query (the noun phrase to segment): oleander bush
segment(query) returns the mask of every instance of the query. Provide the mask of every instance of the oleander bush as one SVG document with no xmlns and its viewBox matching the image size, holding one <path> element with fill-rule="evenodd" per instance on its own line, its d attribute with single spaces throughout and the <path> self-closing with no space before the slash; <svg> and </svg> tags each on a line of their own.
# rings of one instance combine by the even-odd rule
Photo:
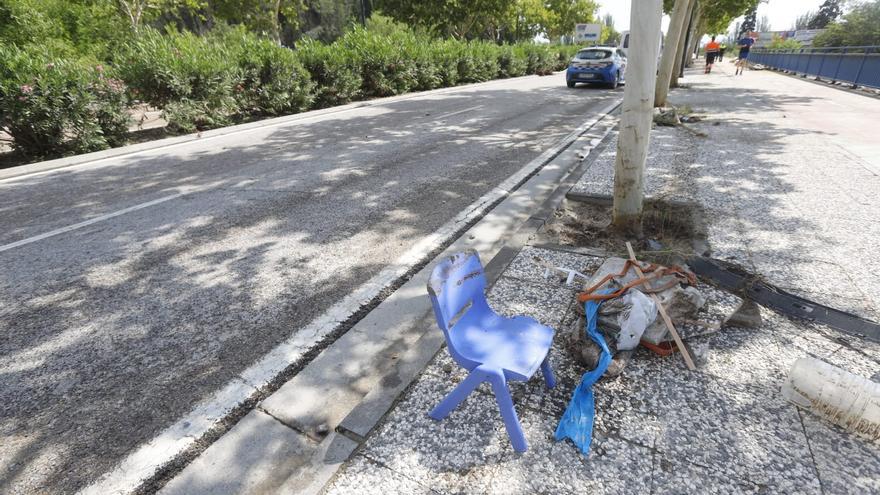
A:
<svg viewBox="0 0 880 495">
<path fill-rule="evenodd" d="M 362 95 L 370 97 L 379 97 L 396 95 L 408 92 L 418 85 L 417 63 L 411 56 L 415 38 L 406 32 L 397 32 L 385 36 L 356 26 L 344 35 L 341 39 L 333 44 L 360 69 L 360 75 L 362 79 Z"/>
<path fill-rule="evenodd" d="M 294 51 L 265 39 L 258 38 L 241 29 L 236 29 L 220 40 L 233 51 L 236 68 L 234 72 L 239 78 L 233 93 L 238 103 L 240 116 L 274 116 L 300 112 L 310 108 L 313 98 L 314 85 L 309 74 Z"/>
<path fill-rule="evenodd" d="M 290 49 L 239 27 L 219 25 L 202 35 L 169 27 L 162 31 L 146 26 L 126 37 L 115 37 L 106 42 L 102 51 L 113 51 L 101 65 L 95 53 L 81 53 L 73 42 L 61 40 L 38 44 L 36 28 L 0 48 L 0 122 L 13 137 L 13 146 L 24 154 L 43 157 L 96 150 L 123 144 L 128 136 L 130 103 L 139 102 L 162 110 L 170 133 L 195 132 L 264 117 L 285 115 L 359 100 L 530 74 L 546 75 L 565 67 L 578 47 L 523 43 L 501 45 L 488 41 L 440 39 L 391 21 L 352 28 L 330 45 L 306 38 Z"/>
<path fill-rule="evenodd" d="M 513 46 L 505 45 L 498 48 L 499 77 L 516 77 L 526 75 L 528 67 L 527 60 L 519 54 Z"/>
<path fill-rule="evenodd" d="M 344 104 L 360 98 L 363 81 L 360 68 L 349 56 L 336 45 L 328 45 L 312 40 L 306 40 L 300 44 L 296 52 L 300 60 L 310 75 L 312 80 L 315 84 L 313 90 L 313 104 L 315 108 L 321 108 Z"/>
<path fill-rule="evenodd" d="M 189 132 L 223 126 L 258 116 L 273 116 L 294 113 L 310 108 L 313 90 L 312 79 L 294 51 L 240 29 L 219 29 L 207 36 L 198 36 L 192 33 L 171 31 L 164 33 L 148 28 L 129 44 L 119 59 L 120 69 L 133 94 L 148 104 L 164 110 L 164 115 L 172 132 Z"/>
<path fill-rule="evenodd" d="M 124 144 L 128 131 L 129 121 L 127 92 L 124 83 L 92 60 L 79 60 L 71 57 L 61 58 L 49 51 L 33 46 L 22 48 L 15 46 L 0 46 L 0 125 L 13 137 L 12 148 L 28 157 L 41 158 L 94 151 Z"/>
</svg>

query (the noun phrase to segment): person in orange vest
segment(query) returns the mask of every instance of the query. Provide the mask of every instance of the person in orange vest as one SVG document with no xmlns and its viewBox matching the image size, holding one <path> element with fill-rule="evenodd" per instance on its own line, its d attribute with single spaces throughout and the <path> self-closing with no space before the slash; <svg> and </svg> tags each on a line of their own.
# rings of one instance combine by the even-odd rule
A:
<svg viewBox="0 0 880 495">
<path fill-rule="evenodd" d="M 705 45 L 706 65 L 704 73 L 706 74 L 710 73 L 716 57 L 720 52 L 720 44 L 715 41 L 716 37 L 712 36 L 710 41 Z"/>
</svg>

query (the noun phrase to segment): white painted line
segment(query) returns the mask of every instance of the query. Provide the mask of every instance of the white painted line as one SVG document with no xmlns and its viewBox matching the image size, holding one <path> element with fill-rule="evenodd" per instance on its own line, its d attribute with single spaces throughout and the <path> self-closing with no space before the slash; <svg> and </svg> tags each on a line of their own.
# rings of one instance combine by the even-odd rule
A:
<svg viewBox="0 0 880 495">
<path fill-rule="evenodd" d="M 477 109 L 482 108 L 482 105 L 478 105 L 476 106 L 457 111 L 445 114 L 434 118 L 433 120 L 442 120 L 449 117 L 460 114 L 472 111 Z"/>
<path fill-rule="evenodd" d="M 224 388 L 149 442 L 140 446 L 112 470 L 81 491 L 81 495 L 127 494 L 134 491 L 161 468 L 189 447 L 206 432 L 221 421 L 225 415 L 269 383 L 284 369 L 300 360 L 306 352 L 332 332 L 343 322 L 409 271 L 414 266 L 425 260 L 429 254 L 456 236 L 471 222 L 488 214 L 500 200 L 510 195 L 513 189 L 577 139 L 580 134 L 604 118 L 620 104 L 619 99 L 601 110 L 596 117 L 584 123 L 571 133 L 466 208 L 454 218 L 414 245 L 393 263 L 331 307 L 323 314 L 298 331 L 236 377 Z"/>
<path fill-rule="evenodd" d="M 41 234 L 4 245 L 0 246 L 0 252 L 2 252 L 55 236 L 72 231 L 128 213 L 159 204 L 189 194 L 202 191 L 208 189 L 203 187 L 172 195 L 136 205 L 120 210 L 106 214 L 81 222 L 63 227 Z M 566 142 L 574 134 L 578 134 L 598 121 L 601 117 L 579 126 L 572 134 L 563 139 L 562 143 Z M 447 114 L 436 118 L 435 120 L 439 120 L 455 115 L 479 109 L 482 105 L 472 107 Z M 603 111 L 599 115 L 603 116 L 608 113 Z M 278 125 L 286 125 L 290 123 L 279 123 Z M 614 103 L 610 108 L 617 107 Z M 541 159 L 542 154 L 535 160 Z M 312 118 L 317 118 L 321 116 L 316 116 Z"/>
<path fill-rule="evenodd" d="M 92 218 L 88 220 L 60 228 L 41 234 L 4 245 L 0 246 L 0 252 L 6 251 L 12 249 L 68 232 L 75 230 L 125 214 L 169 201 L 191 193 L 196 191 L 188 191 L 167 196 L 133 206 L 120 210 Z"/>
</svg>

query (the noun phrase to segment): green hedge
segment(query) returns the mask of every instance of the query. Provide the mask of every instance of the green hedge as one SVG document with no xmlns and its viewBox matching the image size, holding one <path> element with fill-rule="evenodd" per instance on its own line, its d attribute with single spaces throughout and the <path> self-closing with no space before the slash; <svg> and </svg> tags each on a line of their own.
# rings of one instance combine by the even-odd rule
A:
<svg viewBox="0 0 880 495">
<path fill-rule="evenodd" d="M 124 83 L 106 71 L 102 65 L 79 60 L 59 58 L 39 49 L 22 50 L 12 46 L 0 46 L 0 125 L 13 137 L 12 148 L 25 155 L 39 158 L 94 151 L 124 144 L 129 125 L 128 100 Z"/>
<path fill-rule="evenodd" d="M 221 27 L 205 36 L 144 28 L 137 37 L 128 41 L 113 55 L 113 68 L 100 68 L 95 61 L 77 60 L 70 52 L 52 57 L 31 46 L 0 46 L 0 120 L 13 136 L 15 148 L 28 155 L 43 157 L 95 150 L 122 144 L 127 136 L 129 98 L 163 109 L 169 132 L 181 133 L 214 128 L 265 116 L 283 115 L 371 98 L 529 74 L 545 75 L 564 68 L 579 47 L 529 44 L 500 45 L 478 41 L 438 40 L 397 25 L 378 30 L 355 27 L 331 45 L 305 39 L 294 49 L 285 48 L 240 29 Z"/>
<path fill-rule="evenodd" d="M 233 29 L 202 37 L 189 33 L 169 32 L 165 34 L 146 28 L 141 35 L 130 43 L 119 58 L 120 71 L 135 97 L 163 110 L 170 130 L 174 132 L 190 132 L 227 125 L 257 116 L 282 115 L 302 111 L 311 107 L 313 85 L 310 76 L 293 51 L 249 34 L 241 29 Z"/>
</svg>

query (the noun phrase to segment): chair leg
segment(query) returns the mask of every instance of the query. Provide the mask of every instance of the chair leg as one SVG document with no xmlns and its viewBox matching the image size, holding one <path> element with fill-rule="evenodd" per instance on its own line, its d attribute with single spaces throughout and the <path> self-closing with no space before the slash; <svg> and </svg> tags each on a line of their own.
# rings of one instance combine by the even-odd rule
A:
<svg viewBox="0 0 880 495">
<path fill-rule="evenodd" d="M 512 445 L 515 451 L 524 453 L 527 449 L 527 443 L 523 431 L 519 422 L 507 384 L 502 372 L 494 373 L 489 377 L 506 429 Z"/>
<path fill-rule="evenodd" d="M 553 389 L 556 385 L 556 380 L 550 364 L 549 357 L 549 353 L 548 353 L 541 365 L 541 371 L 547 387 Z"/>
<path fill-rule="evenodd" d="M 471 373 L 436 406 L 428 415 L 435 420 L 443 420 L 453 410 L 482 382 L 486 379 L 485 373 L 479 369 L 474 369 Z"/>
</svg>

